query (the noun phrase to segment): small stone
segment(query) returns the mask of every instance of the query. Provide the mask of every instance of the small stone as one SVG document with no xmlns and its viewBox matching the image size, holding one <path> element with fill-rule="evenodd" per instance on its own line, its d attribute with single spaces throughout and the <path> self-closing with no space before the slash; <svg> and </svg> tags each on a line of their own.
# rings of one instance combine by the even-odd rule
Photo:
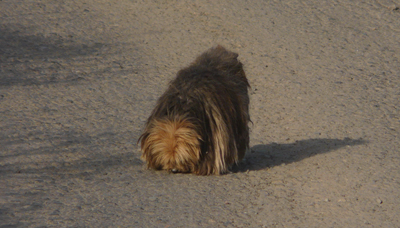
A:
<svg viewBox="0 0 400 228">
<path fill-rule="evenodd" d="M 382 204 L 383 202 L 381 199 L 377 198 L 376 201 L 378 204 Z"/>
<path fill-rule="evenodd" d="M 60 211 L 59 210 L 55 210 L 49 215 L 59 215 L 60 213 Z"/>
<path fill-rule="evenodd" d="M 157 197 L 149 197 L 148 199 L 149 201 L 153 201 L 157 200 Z"/>
</svg>

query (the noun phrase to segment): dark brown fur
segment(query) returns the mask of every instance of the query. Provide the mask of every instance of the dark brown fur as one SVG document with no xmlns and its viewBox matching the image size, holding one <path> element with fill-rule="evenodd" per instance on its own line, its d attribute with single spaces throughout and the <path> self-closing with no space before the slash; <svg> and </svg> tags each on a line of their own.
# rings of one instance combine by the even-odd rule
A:
<svg viewBox="0 0 400 228">
<path fill-rule="evenodd" d="M 159 99 L 146 124 L 144 132 L 139 139 L 142 152 L 142 159 L 146 161 L 148 168 L 161 169 L 182 172 L 191 172 L 201 175 L 219 174 L 226 173 L 230 165 L 238 162 L 244 157 L 246 150 L 249 146 L 249 134 L 248 123 L 250 119 L 248 111 L 249 103 L 248 89 L 249 85 L 241 62 L 237 60 L 238 54 L 228 51 L 222 45 L 208 50 L 198 57 L 190 66 L 179 71 L 176 78 L 171 82 L 167 90 Z"/>
</svg>

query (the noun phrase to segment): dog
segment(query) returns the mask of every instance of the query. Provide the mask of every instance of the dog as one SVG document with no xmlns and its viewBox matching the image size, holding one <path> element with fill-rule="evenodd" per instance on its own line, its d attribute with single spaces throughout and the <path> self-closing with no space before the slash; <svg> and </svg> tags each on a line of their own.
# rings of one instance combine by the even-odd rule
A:
<svg viewBox="0 0 400 228">
<path fill-rule="evenodd" d="M 175 79 L 171 81 L 168 88 L 158 100 L 156 105 L 146 123 L 144 131 L 139 140 L 142 153 L 141 158 L 147 163 L 147 168 L 159 170 L 167 170 L 174 173 L 193 173 L 199 175 L 217 175 L 227 173 L 232 165 L 238 163 L 244 156 L 249 146 L 249 99 L 248 90 L 250 86 L 245 74 L 242 63 L 237 59 L 238 55 L 219 45 L 206 51 L 198 57 L 187 67 L 179 71 Z"/>
</svg>

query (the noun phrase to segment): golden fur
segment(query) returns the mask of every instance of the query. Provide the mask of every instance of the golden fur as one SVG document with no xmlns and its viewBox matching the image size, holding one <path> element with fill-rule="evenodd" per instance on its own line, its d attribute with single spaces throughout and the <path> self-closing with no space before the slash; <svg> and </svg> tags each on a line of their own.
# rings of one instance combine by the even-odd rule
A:
<svg viewBox="0 0 400 228">
<path fill-rule="evenodd" d="M 248 112 L 249 101 L 248 92 L 249 85 L 241 63 L 237 59 L 238 55 L 225 49 L 221 45 L 208 50 L 198 57 L 190 66 L 179 71 L 176 78 L 171 82 L 166 92 L 159 98 L 156 106 L 146 124 L 145 129 L 139 140 L 142 152 L 142 158 L 147 164 L 148 168 L 168 170 L 174 172 L 190 172 L 201 175 L 219 174 L 226 173 L 231 165 L 241 160 L 244 156 L 249 144 L 249 138 L 248 123 L 250 119 Z"/>
<path fill-rule="evenodd" d="M 162 169 L 171 170 L 175 169 L 187 172 L 194 170 L 200 158 L 200 137 L 197 133 L 194 125 L 185 119 L 177 118 L 172 120 L 164 119 L 156 120 L 152 121 L 148 136 L 146 138 L 146 142 L 143 146 L 142 151 L 151 151 L 151 153 L 143 153 L 142 158 L 148 162 L 149 166 L 158 169 Z"/>
</svg>

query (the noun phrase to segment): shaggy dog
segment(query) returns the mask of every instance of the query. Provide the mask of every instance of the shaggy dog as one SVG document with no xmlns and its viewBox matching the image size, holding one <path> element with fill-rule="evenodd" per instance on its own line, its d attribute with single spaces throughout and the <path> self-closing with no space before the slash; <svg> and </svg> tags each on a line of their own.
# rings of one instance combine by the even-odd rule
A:
<svg viewBox="0 0 400 228">
<path fill-rule="evenodd" d="M 201 54 L 191 65 L 179 71 L 176 77 L 169 85 L 168 89 L 158 100 L 156 106 L 148 119 L 143 133 L 138 140 L 141 146 L 143 160 L 147 163 L 147 167 L 159 170 L 167 170 L 173 172 L 190 172 L 200 175 L 221 174 L 226 173 L 231 165 L 239 162 L 244 156 L 246 151 L 249 147 L 249 133 L 248 122 L 250 121 L 248 87 L 250 87 L 244 72 L 242 63 L 237 60 L 238 54 L 229 51 L 219 45 Z"/>
</svg>

